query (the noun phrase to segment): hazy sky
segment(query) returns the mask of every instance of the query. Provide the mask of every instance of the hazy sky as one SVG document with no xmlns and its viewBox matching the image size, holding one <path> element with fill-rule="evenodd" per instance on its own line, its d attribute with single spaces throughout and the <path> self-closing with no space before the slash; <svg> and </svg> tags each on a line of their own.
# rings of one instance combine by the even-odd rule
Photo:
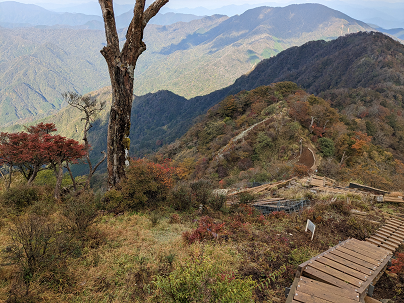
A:
<svg viewBox="0 0 404 303">
<path fill-rule="evenodd" d="M 238 5 L 247 4 L 274 3 L 277 3 L 285 5 L 293 3 L 303 3 L 305 2 L 310 3 L 321 2 L 325 3 L 328 2 L 332 3 L 337 1 L 329 0 L 316 1 L 314 0 L 309 1 L 299 0 L 294 1 L 288 0 L 221 0 L 178 0 L 170 0 L 169 4 L 166 4 L 174 8 L 187 7 L 191 8 L 201 6 L 209 8 L 216 8 L 228 5 L 234 4 Z M 56 5 L 54 4 L 59 4 L 62 6 L 68 3 L 81 4 L 88 2 L 99 2 L 95 0 L 82 1 L 84 0 L 15 0 L 18 2 L 35 4 L 46 3 Z M 404 3 L 404 0 L 339 0 L 351 4 L 389 3 Z M 116 3 L 121 4 L 128 4 L 135 3 L 135 0 L 115 0 Z M 0 0 L 1 3 L 5 0 Z"/>
</svg>

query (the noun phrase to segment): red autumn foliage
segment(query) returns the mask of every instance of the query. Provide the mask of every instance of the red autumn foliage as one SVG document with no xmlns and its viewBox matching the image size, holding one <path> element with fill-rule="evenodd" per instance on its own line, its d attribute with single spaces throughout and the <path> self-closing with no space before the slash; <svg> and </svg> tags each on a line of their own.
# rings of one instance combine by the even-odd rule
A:
<svg viewBox="0 0 404 303">
<path fill-rule="evenodd" d="M 197 241 L 201 241 L 205 239 L 217 239 L 225 224 L 226 223 L 218 223 L 214 222 L 213 218 L 212 218 L 208 216 L 204 216 L 199 220 L 198 224 L 198 228 L 191 232 L 187 231 L 182 234 L 183 239 L 186 243 L 191 244 Z"/>
<path fill-rule="evenodd" d="M 50 133 L 56 131 L 55 125 L 52 123 L 45 124 L 41 122 L 39 125 L 27 127 L 27 132 L 9 133 L 0 133 L 0 165 L 5 165 L 14 167 L 19 170 L 28 181 L 29 184 L 34 180 L 39 171 L 43 169 L 45 165 L 56 165 L 66 161 L 73 162 L 85 155 L 84 146 L 72 139 L 68 139 L 59 135 L 51 135 Z"/>
<path fill-rule="evenodd" d="M 399 274 L 400 273 L 404 273 L 404 253 L 396 253 L 396 259 L 394 259 L 392 260 L 392 264 L 390 268 L 391 272 Z"/>
<path fill-rule="evenodd" d="M 372 137 L 359 131 L 356 131 L 354 136 L 352 138 L 355 142 L 356 143 L 352 145 L 352 148 L 358 151 L 362 151 L 362 150 L 366 149 L 371 141 Z"/>
</svg>

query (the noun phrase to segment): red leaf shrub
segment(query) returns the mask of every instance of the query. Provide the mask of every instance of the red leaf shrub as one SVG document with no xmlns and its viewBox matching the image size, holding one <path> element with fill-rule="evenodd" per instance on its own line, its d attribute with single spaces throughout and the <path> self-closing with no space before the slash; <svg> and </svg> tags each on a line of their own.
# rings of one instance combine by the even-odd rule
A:
<svg viewBox="0 0 404 303">
<path fill-rule="evenodd" d="M 205 239 L 217 239 L 219 236 L 219 232 L 221 232 L 225 224 L 226 223 L 218 223 L 214 222 L 213 218 L 207 216 L 203 216 L 198 222 L 198 228 L 191 232 L 189 231 L 184 232 L 182 235 L 184 242 L 191 244 L 197 241 L 201 241 Z"/>
</svg>

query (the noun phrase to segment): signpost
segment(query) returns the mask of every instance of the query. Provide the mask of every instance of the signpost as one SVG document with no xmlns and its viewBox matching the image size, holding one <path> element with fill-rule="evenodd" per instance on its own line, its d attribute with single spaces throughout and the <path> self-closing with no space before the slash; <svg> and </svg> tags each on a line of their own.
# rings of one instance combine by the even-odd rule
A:
<svg viewBox="0 0 404 303">
<path fill-rule="evenodd" d="M 305 231 L 307 232 L 307 230 L 309 230 L 313 233 L 312 234 L 311 240 L 313 240 L 315 229 L 316 228 L 315 224 L 308 219 L 307 222 Z"/>
</svg>

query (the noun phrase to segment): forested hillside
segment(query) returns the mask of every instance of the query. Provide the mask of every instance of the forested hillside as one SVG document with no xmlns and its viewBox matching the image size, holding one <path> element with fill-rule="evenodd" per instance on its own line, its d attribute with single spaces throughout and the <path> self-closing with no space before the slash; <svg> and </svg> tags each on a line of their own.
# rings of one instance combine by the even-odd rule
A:
<svg viewBox="0 0 404 303">
<path fill-rule="evenodd" d="M 362 131 L 372 136 L 375 143 L 383 145 L 401 159 L 402 141 L 402 118 L 401 114 L 403 90 L 401 83 L 403 75 L 402 64 L 404 49 L 403 45 L 380 33 L 358 33 L 339 38 L 330 42 L 318 41 L 310 42 L 300 47 L 296 47 L 285 51 L 275 57 L 261 62 L 255 70 L 237 80 L 233 85 L 207 95 L 194 98 L 188 100 L 172 93 L 165 91 L 136 98 L 132 110 L 131 141 L 131 155 L 143 155 L 173 141 L 183 135 L 192 124 L 194 119 L 225 98 L 229 94 L 233 95 L 245 90 L 251 90 L 262 85 L 269 85 L 274 82 L 282 80 L 294 81 L 308 91 L 331 102 L 332 106 L 340 110 L 347 124 L 352 122 L 353 128 L 359 122 Z M 54 121 L 63 134 L 80 139 L 81 129 L 78 113 L 73 114 L 74 110 L 67 108 L 56 115 L 49 117 L 44 121 Z M 95 155 L 99 155 L 100 150 L 105 150 L 107 111 L 103 111 L 90 134 Z M 106 88 L 92 94 L 101 101 L 110 102 L 110 91 Z M 379 113 L 387 122 L 380 123 Z"/>
<path fill-rule="evenodd" d="M 260 7 L 230 18 L 220 15 L 216 15 L 188 22 L 182 22 L 164 26 L 151 24 L 146 28 L 145 35 L 147 50 L 140 58 L 135 71 L 135 95 L 141 95 L 160 90 L 168 90 L 187 98 L 206 94 L 231 84 L 239 77 L 254 68 L 257 63 L 295 45 L 300 45 L 310 40 L 323 39 L 330 40 L 346 33 L 370 29 L 368 25 L 321 5 L 305 4 L 278 8 Z M 47 115 L 62 107 L 60 94 L 67 90 L 74 90 L 80 93 L 87 93 L 108 85 L 109 81 L 106 65 L 99 51 L 105 44 L 105 34 L 103 30 L 78 29 L 53 26 L 54 27 L 16 28 L 12 29 L 0 28 L 0 101 L 1 115 L 0 124 L 11 123 L 19 119 L 38 119 L 37 115 Z M 124 16 L 116 19 L 120 26 L 127 26 Z M 87 24 L 89 28 L 97 28 L 94 20 Z M 120 39 L 124 41 L 125 29 L 119 31 Z"/>
<path fill-rule="evenodd" d="M 247 182 L 264 182 L 284 180 L 297 175 L 306 175 L 310 167 L 305 166 L 300 157 L 303 148 L 309 148 L 316 153 L 316 168 L 320 174 L 345 182 L 354 180 L 372 186 L 390 190 L 398 190 L 404 187 L 404 154 L 402 149 L 381 142 L 374 136 L 375 126 L 371 121 L 377 121 L 378 131 L 387 137 L 393 135 L 388 133 L 390 119 L 381 105 L 378 114 L 370 119 L 365 115 L 351 119 L 345 113 L 331 107 L 330 103 L 323 99 L 309 94 L 292 82 L 281 82 L 267 86 L 262 86 L 250 91 L 243 91 L 235 95 L 231 95 L 210 109 L 200 122 L 195 125 L 179 140 L 161 149 L 162 158 L 172 158 L 185 176 L 191 179 L 207 178 L 211 180 L 220 181 L 221 186 L 245 187 Z M 402 129 L 404 120 L 400 114 L 390 113 Z"/>
</svg>

